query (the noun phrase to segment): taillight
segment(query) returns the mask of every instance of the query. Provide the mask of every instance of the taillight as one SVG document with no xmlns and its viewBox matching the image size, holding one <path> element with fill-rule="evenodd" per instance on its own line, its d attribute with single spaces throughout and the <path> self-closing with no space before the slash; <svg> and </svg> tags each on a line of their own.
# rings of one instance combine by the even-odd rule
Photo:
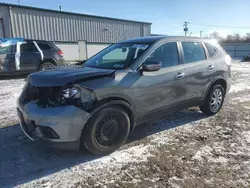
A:
<svg viewBox="0 0 250 188">
<path fill-rule="evenodd" d="M 226 56 L 225 54 L 225 62 L 229 67 L 231 65 L 231 61 L 232 61 L 231 57 L 227 54 Z"/>
<path fill-rule="evenodd" d="M 59 55 L 63 57 L 63 52 L 64 51 L 60 50 L 56 53 Z"/>
</svg>

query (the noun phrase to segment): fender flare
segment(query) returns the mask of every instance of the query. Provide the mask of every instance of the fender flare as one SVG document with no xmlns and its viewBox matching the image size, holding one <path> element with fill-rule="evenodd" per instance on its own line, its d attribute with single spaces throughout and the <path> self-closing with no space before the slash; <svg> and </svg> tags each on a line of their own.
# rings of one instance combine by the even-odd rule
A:
<svg viewBox="0 0 250 188">
<path fill-rule="evenodd" d="M 107 107 L 110 106 L 119 106 L 123 108 L 128 114 L 130 119 L 131 127 L 130 129 L 133 130 L 135 128 L 136 116 L 135 110 L 131 104 L 126 101 L 118 99 L 113 100 L 108 98 L 102 100 L 98 102 L 94 109 L 90 111 L 91 116 L 102 109 Z"/>
<path fill-rule="evenodd" d="M 222 77 L 221 77 L 214 79 L 210 84 L 205 93 L 205 98 L 204 99 L 206 100 L 208 94 L 211 88 L 214 84 L 216 82 L 220 80 L 225 82 L 227 85 L 227 81 Z M 225 92 L 226 92 L 226 91 L 225 90 Z"/>
<path fill-rule="evenodd" d="M 52 64 L 57 65 L 57 63 L 55 59 L 53 58 L 50 59 L 46 58 L 47 59 L 43 59 L 42 62 L 41 60 L 37 68 L 38 70 L 39 68 L 43 63 L 47 62 L 54 63 Z"/>
</svg>

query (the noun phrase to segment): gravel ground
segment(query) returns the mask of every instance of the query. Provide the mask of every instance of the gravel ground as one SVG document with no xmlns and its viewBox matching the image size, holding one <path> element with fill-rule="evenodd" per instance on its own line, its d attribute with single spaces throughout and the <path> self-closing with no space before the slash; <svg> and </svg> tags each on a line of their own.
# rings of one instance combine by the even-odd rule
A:
<svg viewBox="0 0 250 188">
<path fill-rule="evenodd" d="M 25 138 L 18 125 L 10 126 L 16 123 L 15 101 L 24 83 L 23 79 L 1 80 L 0 85 L 6 86 L 0 88 L 0 125 L 5 128 L 0 128 L 0 187 L 125 187 L 250 187 L 250 88 L 250 79 L 249 75 L 250 63 L 233 63 L 232 67 L 233 77 L 233 86 L 227 97 L 223 108 L 218 115 L 211 117 L 204 116 L 198 109 L 194 108 L 173 114 L 159 121 L 138 127 L 131 135 L 125 145 L 119 150 L 108 156 L 96 158 L 86 152 L 76 153 L 49 150 L 32 143 Z"/>
</svg>

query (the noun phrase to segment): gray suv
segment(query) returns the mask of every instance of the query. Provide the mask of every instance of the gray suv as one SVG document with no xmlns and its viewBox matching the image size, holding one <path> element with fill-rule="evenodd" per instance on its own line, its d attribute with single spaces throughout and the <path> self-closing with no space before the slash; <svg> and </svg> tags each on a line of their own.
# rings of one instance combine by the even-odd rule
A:
<svg viewBox="0 0 250 188">
<path fill-rule="evenodd" d="M 112 45 L 97 54 L 85 62 L 83 66 L 76 67 L 59 67 L 52 70 L 31 74 L 28 78 L 18 101 L 18 112 L 20 119 L 20 125 L 27 137 L 34 141 L 47 143 L 51 146 L 75 149 L 83 146 L 92 153 L 101 155 L 113 152 L 123 144 L 130 133 L 137 125 L 166 116 L 168 112 L 185 109 L 194 106 L 200 106 L 201 111 L 208 115 L 214 115 L 221 109 L 226 93 L 230 89 L 231 77 L 230 67 L 231 59 L 216 41 L 207 39 L 183 37 L 147 37 L 128 40 Z"/>
<path fill-rule="evenodd" d="M 53 42 L 33 40 L 27 40 L 20 38 L 21 39 L 12 38 L 14 39 L 9 39 L 4 43 L 0 44 L 0 75 L 11 75 L 23 73 L 29 73 L 43 70 L 50 67 L 57 65 L 61 65 L 65 63 L 65 61 L 63 57 L 63 53 Z"/>
</svg>

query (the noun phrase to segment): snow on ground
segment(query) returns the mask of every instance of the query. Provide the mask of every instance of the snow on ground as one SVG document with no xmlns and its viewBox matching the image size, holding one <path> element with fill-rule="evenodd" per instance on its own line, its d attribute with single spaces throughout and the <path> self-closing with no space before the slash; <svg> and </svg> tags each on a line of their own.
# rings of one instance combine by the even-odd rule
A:
<svg viewBox="0 0 250 188">
<path fill-rule="evenodd" d="M 233 63 L 232 67 L 233 81 L 232 89 L 228 95 L 222 110 L 218 115 L 211 117 L 206 117 L 196 108 L 179 112 L 156 122 L 138 127 L 121 149 L 108 156 L 97 158 L 85 153 L 78 154 L 44 149 L 32 143 L 25 137 L 17 126 L 0 129 L 0 187 L 10 187 L 14 186 L 23 187 L 142 187 L 152 187 L 156 185 L 160 187 L 225 187 L 250 187 L 250 180 L 250 112 L 246 107 L 250 99 L 250 80 L 249 73 L 250 63 Z M 6 124 L 13 121 L 15 110 L 15 99 L 20 92 L 25 81 L 21 80 L 1 80 L 0 84 L 5 86 L 9 89 L 0 88 L 0 119 Z"/>
<path fill-rule="evenodd" d="M 17 119 L 16 105 L 16 101 L 21 91 L 24 84 L 25 83 L 23 78 L 21 79 L 16 79 L 4 80 L 0 80 L 0 127 L 13 123 L 17 122 L 18 118 Z"/>
</svg>

